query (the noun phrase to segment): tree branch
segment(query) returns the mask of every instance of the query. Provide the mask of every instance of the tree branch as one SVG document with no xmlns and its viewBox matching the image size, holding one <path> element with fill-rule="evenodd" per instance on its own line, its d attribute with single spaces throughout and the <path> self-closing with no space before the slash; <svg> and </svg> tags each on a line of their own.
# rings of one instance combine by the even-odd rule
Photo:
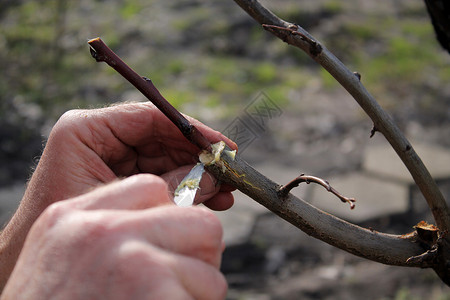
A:
<svg viewBox="0 0 450 300">
<path fill-rule="evenodd" d="M 401 235 L 394 235 L 381 233 L 354 225 L 316 208 L 291 194 L 284 196 L 279 194 L 280 186 L 254 169 L 238 156 L 233 159 L 224 153 L 221 158 L 222 164 L 209 165 L 205 167 L 218 179 L 233 186 L 293 225 L 310 235 L 334 246 L 364 258 L 390 265 L 417 267 L 422 267 L 420 259 L 407 261 L 411 257 L 419 256 L 429 249 L 417 243 L 417 234 Z"/>
<path fill-rule="evenodd" d="M 99 38 L 95 38 L 88 41 L 90 47 L 91 54 L 97 62 L 104 62 L 113 68 L 133 85 L 157 107 L 162 112 L 175 124 L 186 138 L 192 143 L 196 145 L 201 149 L 211 151 L 211 145 L 210 141 L 206 139 L 200 131 L 193 125 L 176 109 L 163 97 L 153 84 L 150 79 L 140 76 L 133 70 L 121 59 Z"/>
<path fill-rule="evenodd" d="M 391 118 L 380 106 L 369 92 L 364 87 L 357 76 L 347 68 L 344 64 L 300 26 L 284 21 L 265 8 L 256 0 L 234 0 L 235 2 L 266 29 L 287 43 L 303 50 L 332 75 L 353 97 L 372 120 L 377 131 L 382 133 L 394 149 L 409 171 L 425 198 L 433 214 L 436 224 L 441 231 L 450 231 L 450 211 L 443 196 L 435 182 L 419 157 L 409 142 L 396 125 Z"/>
</svg>

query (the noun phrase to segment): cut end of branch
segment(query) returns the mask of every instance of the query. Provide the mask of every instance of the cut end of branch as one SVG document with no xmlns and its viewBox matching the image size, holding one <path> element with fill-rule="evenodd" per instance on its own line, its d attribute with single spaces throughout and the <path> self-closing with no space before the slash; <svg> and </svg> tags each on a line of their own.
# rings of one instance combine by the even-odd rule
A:
<svg viewBox="0 0 450 300">
<path fill-rule="evenodd" d="M 101 50 L 102 48 L 106 46 L 106 44 L 101 40 L 102 39 L 98 37 L 89 40 L 88 43 L 90 46 L 90 53 L 93 58 L 98 62 L 102 62 L 106 61 L 104 55 L 100 53 L 99 49 Z"/>
<path fill-rule="evenodd" d="M 354 209 L 356 200 L 354 198 L 350 198 L 346 197 L 341 194 L 336 190 L 325 180 L 318 177 L 302 174 L 287 184 L 283 186 L 278 190 L 278 194 L 281 199 L 286 198 L 290 191 L 301 183 L 305 183 L 307 184 L 311 183 L 315 183 L 320 185 L 324 187 L 327 191 L 333 194 L 337 197 L 343 202 L 349 204 L 351 209 Z"/>
<path fill-rule="evenodd" d="M 162 112 L 174 123 L 185 137 L 192 143 L 196 145 L 201 149 L 211 150 L 210 141 L 192 124 L 177 110 L 164 98 L 148 78 L 144 78 L 139 75 L 133 70 L 118 56 L 99 38 L 95 38 L 88 41 L 90 47 L 90 53 L 97 62 L 105 62 L 119 73 L 140 91 Z"/>
<path fill-rule="evenodd" d="M 88 39 L 88 44 L 94 43 L 102 40 L 101 39 L 100 37 L 95 37 L 97 38 L 93 38 L 89 40 Z"/>
</svg>

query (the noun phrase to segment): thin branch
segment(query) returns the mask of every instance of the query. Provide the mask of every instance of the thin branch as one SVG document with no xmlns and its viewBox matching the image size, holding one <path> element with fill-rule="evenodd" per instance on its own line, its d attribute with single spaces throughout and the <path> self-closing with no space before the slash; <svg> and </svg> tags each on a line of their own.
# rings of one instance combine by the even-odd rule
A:
<svg viewBox="0 0 450 300">
<path fill-rule="evenodd" d="M 329 182 L 319 177 L 302 174 L 296 178 L 280 188 L 278 192 L 281 198 L 286 198 L 290 191 L 301 183 L 316 183 L 322 186 L 329 192 L 333 194 L 338 197 L 341 201 L 345 203 L 349 203 L 351 209 L 354 209 L 356 200 L 354 198 L 350 198 L 346 197 L 341 194 L 329 184 Z"/>
<path fill-rule="evenodd" d="M 211 151 L 211 145 L 210 141 L 206 139 L 200 131 L 193 125 L 176 109 L 163 97 L 153 84 L 150 79 L 140 76 L 133 70 L 119 57 L 99 38 L 88 40 L 92 57 L 98 62 L 104 62 L 113 68 L 132 84 L 177 126 L 182 133 L 188 140 L 196 145 L 201 149 Z"/>
<path fill-rule="evenodd" d="M 373 97 L 365 88 L 357 77 L 338 59 L 327 49 L 322 45 L 305 30 L 296 24 L 289 23 L 279 18 L 263 6 L 256 0 L 234 0 L 236 3 L 258 22 L 275 35 L 287 43 L 297 47 L 303 50 L 330 73 L 353 97 L 372 120 L 376 129 L 383 134 L 406 166 L 425 198 L 432 212 L 437 225 L 441 231 L 446 231 L 450 230 L 450 211 L 443 196 L 435 182 L 419 157 L 409 142 L 393 121 L 391 117 L 383 110 Z M 321 46 L 320 54 L 311 50 L 311 40 Z M 298 34 L 292 34 L 294 26 L 297 28 Z"/>
<path fill-rule="evenodd" d="M 322 46 L 316 41 L 311 37 L 306 35 L 303 33 L 298 31 L 299 26 L 295 24 L 291 25 L 290 24 L 287 28 L 280 26 L 270 25 L 266 24 L 262 24 L 263 28 L 274 33 L 278 31 L 286 31 L 290 34 L 299 36 L 299 37 L 310 45 L 309 52 L 311 55 L 316 56 L 320 54 L 322 50 Z M 284 40 L 282 40 L 286 42 L 288 41 Z"/>
</svg>

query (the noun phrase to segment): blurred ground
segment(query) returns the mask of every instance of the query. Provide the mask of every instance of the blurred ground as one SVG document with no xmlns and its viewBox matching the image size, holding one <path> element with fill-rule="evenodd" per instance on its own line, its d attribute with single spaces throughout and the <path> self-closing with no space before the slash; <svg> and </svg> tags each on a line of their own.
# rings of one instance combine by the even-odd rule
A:
<svg viewBox="0 0 450 300">
<path fill-rule="evenodd" d="M 270 179 L 282 183 L 299 173 L 318 175 L 332 181 L 364 171 L 364 158 L 368 150 L 383 143 L 381 136 L 369 139 L 372 124 L 348 94 L 302 52 L 286 45 L 265 32 L 232 1 L 216 0 L 206 2 L 193 0 L 169 1 L 152 0 L 78 1 L 47 0 L 30 2 L 5 2 L 0 11 L 0 128 L 0 180 L 3 221 L 20 199 L 23 185 L 38 159 L 45 137 L 58 117 L 67 109 L 103 106 L 116 101 L 143 99 L 122 78 L 102 64 L 97 64 L 90 58 L 86 41 L 99 35 L 139 73 L 152 79 L 161 92 L 183 112 L 192 115 L 212 127 L 225 132 L 239 119 L 252 138 L 241 155 Z M 381 3 L 367 0 L 267 1 L 261 1 L 281 17 L 304 26 L 352 69 L 361 73 L 363 83 L 415 143 L 450 149 L 450 56 L 437 44 L 423 2 L 403 0 Z M 237 192 L 237 204 L 231 211 L 219 214 L 224 221 L 229 246 L 224 255 L 223 269 L 230 284 L 230 299 L 450 299 L 450 290 L 442 285 L 432 271 L 390 267 L 362 260 L 307 236 Z M 431 218 L 420 204 L 413 210 L 406 206 L 396 212 L 359 219 L 358 223 L 383 232 L 408 233 L 419 220 Z M 277 113 L 260 127 L 249 125 L 247 112 L 262 93 L 277 109 Z M 311 186 L 295 190 L 304 200 L 313 201 Z M 449 200 L 448 178 L 443 178 L 440 185 Z M 417 203 L 424 203 L 413 188 L 409 197 Z M 336 200 L 329 208 L 342 205 Z M 234 230 L 230 223 L 241 225 Z"/>
</svg>

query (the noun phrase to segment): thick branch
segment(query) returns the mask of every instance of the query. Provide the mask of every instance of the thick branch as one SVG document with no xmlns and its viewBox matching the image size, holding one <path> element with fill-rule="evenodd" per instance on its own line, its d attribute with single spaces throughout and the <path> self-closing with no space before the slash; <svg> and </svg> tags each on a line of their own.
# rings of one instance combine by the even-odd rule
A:
<svg viewBox="0 0 450 300">
<path fill-rule="evenodd" d="M 386 264 L 403 266 L 420 267 L 421 261 L 412 259 L 407 262 L 408 258 L 420 255 L 429 249 L 423 248 L 416 241 L 416 234 L 398 236 L 373 231 L 354 225 L 316 208 L 291 194 L 284 197 L 278 193 L 280 186 L 255 170 L 238 156 L 234 160 L 225 154 L 222 158 L 224 169 L 220 164 L 207 166 L 207 169 L 222 181 L 234 186 L 247 195 L 279 216 L 308 234 L 312 236 L 351 253 L 371 260 Z"/>
<path fill-rule="evenodd" d="M 437 225 L 441 231 L 450 231 L 450 211 L 440 190 L 421 160 L 409 142 L 396 125 L 391 118 L 380 106 L 369 92 L 364 87 L 357 76 L 353 73 L 338 59 L 322 45 L 315 40 L 309 33 L 299 26 L 285 21 L 279 18 L 265 8 L 256 0 L 233 0 L 251 16 L 268 30 L 287 43 L 298 47 L 304 51 L 323 67 L 350 93 L 372 120 L 376 129 L 383 134 L 406 166 L 425 198 L 432 212 Z M 320 45 L 321 52 L 313 51 L 318 46 L 312 47 L 314 45 Z M 293 34 L 294 31 L 299 33 Z"/>
<path fill-rule="evenodd" d="M 188 140 L 196 145 L 201 149 L 211 151 L 210 141 L 208 141 L 198 129 L 193 125 L 176 109 L 164 98 L 149 79 L 140 76 L 124 62 L 99 38 L 89 40 L 88 42 L 91 47 L 91 55 L 99 62 L 104 62 L 113 68 L 132 84 L 145 96 L 179 128 L 182 133 Z"/>
</svg>

